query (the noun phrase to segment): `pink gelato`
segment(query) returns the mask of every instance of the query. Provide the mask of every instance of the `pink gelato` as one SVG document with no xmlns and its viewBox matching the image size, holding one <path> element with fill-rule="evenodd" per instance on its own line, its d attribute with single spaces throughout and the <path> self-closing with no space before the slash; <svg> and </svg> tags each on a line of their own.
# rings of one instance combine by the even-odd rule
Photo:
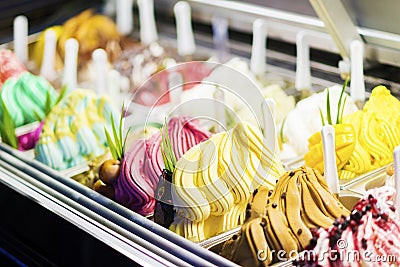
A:
<svg viewBox="0 0 400 267">
<path fill-rule="evenodd" d="M 161 140 L 161 133 L 158 133 L 146 140 L 137 140 L 125 155 L 121 167 L 121 173 L 115 184 L 115 197 L 117 202 L 144 216 L 148 215 L 154 212 L 155 205 L 154 192 L 156 188 L 163 170 L 165 168 L 160 148 Z M 211 133 L 201 128 L 198 120 L 189 117 L 181 116 L 172 118 L 168 123 L 168 132 L 177 161 L 188 150 L 195 145 L 209 138 Z"/>
<path fill-rule="evenodd" d="M 373 189 L 367 192 L 366 196 L 359 201 L 355 206 L 350 216 L 337 219 L 329 229 L 320 228 L 313 231 L 313 237 L 303 259 L 296 263 L 300 266 L 400 266 L 400 225 L 393 205 L 394 189 L 387 187 L 382 187 L 377 189 Z"/>
<path fill-rule="evenodd" d="M 26 71 L 25 67 L 24 66 L 11 50 L 1 49 L 0 50 L 0 89 L 2 85 L 8 78 L 13 77 L 19 77 L 20 74 Z"/>
</svg>

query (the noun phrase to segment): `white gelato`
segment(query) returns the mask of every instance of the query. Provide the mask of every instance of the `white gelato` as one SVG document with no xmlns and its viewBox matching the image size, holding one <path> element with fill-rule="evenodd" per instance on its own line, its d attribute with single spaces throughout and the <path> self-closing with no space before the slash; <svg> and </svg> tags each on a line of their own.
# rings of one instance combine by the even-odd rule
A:
<svg viewBox="0 0 400 267">
<path fill-rule="evenodd" d="M 280 85 L 276 84 L 265 86 L 261 83 L 251 71 L 247 62 L 239 58 L 234 58 L 223 65 L 219 66 L 200 84 L 189 90 L 184 91 L 181 95 L 181 103 L 187 107 L 182 107 L 182 112 L 187 115 L 196 116 L 200 114 L 204 114 L 206 108 L 212 118 L 219 118 L 214 114 L 217 112 L 215 106 L 216 101 L 212 101 L 204 102 L 205 105 L 190 105 L 191 101 L 197 101 L 200 99 L 219 100 L 216 96 L 217 85 L 223 85 L 219 88 L 223 91 L 223 105 L 225 108 L 225 113 L 231 113 L 227 115 L 228 128 L 235 125 L 231 122 L 244 121 L 250 122 L 255 118 L 260 121 L 258 111 L 259 107 L 255 107 L 247 100 L 258 97 L 271 98 L 275 101 L 276 105 L 275 117 L 277 126 L 279 126 L 290 110 L 294 108 L 295 104 L 295 100 L 293 96 L 288 96 Z"/>
</svg>

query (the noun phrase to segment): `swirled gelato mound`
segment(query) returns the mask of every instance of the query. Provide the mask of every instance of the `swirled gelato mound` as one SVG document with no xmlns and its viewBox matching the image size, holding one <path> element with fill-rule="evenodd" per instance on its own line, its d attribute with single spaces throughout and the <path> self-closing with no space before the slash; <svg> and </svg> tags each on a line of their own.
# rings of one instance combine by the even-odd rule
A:
<svg viewBox="0 0 400 267">
<path fill-rule="evenodd" d="M 17 78 L 10 78 L 4 83 L 1 91 L 0 92 L 0 96 L 4 104 L 8 110 L 14 123 L 15 128 L 31 123 L 42 120 L 45 116 L 46 111 L 45 109 L 54 105 L 57 96 L 54 88 L 43 78 L 32 74 L 28 72 L 25 72 Z M 0 117 L 2 117 L 2 108 L 0 105 Z"/>
<path fill-rule="evenodd" d="M 23 64 L 14 54 L 11 50 L 4 49 L 0 49 L 0 89 L 5 81 L 9 78 L 13 77 L 18 78 L 19 75 L 26 71 L 26 70 Z"/>
<path fill-rule="evenodd" d="M 308 140 L 314 133 L 319 132 L 322 128 L 321 116 L 319 116 L 320 110 L 325 120 L 328 116 L 327 111 L 327 103 L 326 99 L 328 90 L 329 90 L 330 99 L 330 103 L 338 103 L 342 90 L 340 86 L 336 85 L 326 89 L 322 92 L 311 96 L 298 102 L 295 109 L 290 112 L 287 116 L 283 128 L 283 133 L 284 139 L 288 141 L 286 144 L 292 148 L 298 156 L 303 156 L 308 150 Z M 343 113 L 344 115 L 354 113 L 357 109 L 356 105 L 351 100 L 345 92 L 345 97 L 347 96 L 347 100 L 344 106 Z M 332 118 L 336 118 L 338 111 L 337 105 L 331 105 L 330 112 Z"/>
<path fill-rule="evenodd" d="M 148 215 L 153 213 L 156 202 L 154 197 L 154 193 L 165 166 L 163 160 L 160 147 L 162 140 L 161 132 L 155 134 L 148 139 L 140 139 L 134 142 L 131 148 L 126 152 L 122 162 L 120 176 L 114 184 L 116 201 L 136 212 L 142 215 Z M 177 159 L 181 158 L 190 148 L 210 137 L 211 133 L 201 128 L 198 120 L 184 116 L 180 116 L 171 118 L 168 123 L 168 134 L 171 140 L 173 151 Z"/>
<path fill-rule="evenodd" d="M 347 127 L 352 126 L 354 130 L 354 136 L 346 135 L 340 132 L 336 134 L 336 152 L 339 176 L 340 179 L 351 179 L 367 172 L 386 165 L 393 161 L 393 151 L 396 146 L 400 144 L 400 101 L 395 98 L 385 86 L 377 86 L 372 91 L 370 98 L 366 103 L 363 109 L 347 115 L 343 117 L 343 124 L 348 126 L 339 126 L 335 125 L 335 127 Z M 309 138 L 310 151 L 306 154 L 305 159 L 308 166 L 315 168 L 323 162 L 323 154 L 315 152 L 312 148 L 322 146 L 322 139 Z M 352 140 L 354 148 L 349 157 L 348 157 Z M 340 147 L 348 143 L 346 152 Z M 320 135 L 320 133 L 316 133 L 315 135 Z M 345 158 L 348 159 L 344 163 Z"/>
<path fill-rule="evenodd" d="M 356 143 L 356 137 L 355 133 L 354 128 L 351 124 L 337 124 L 333 126 L 335 130 L 335 138 L 336 160 L 337 165 L 339 170 L 348 162 L 353 153 L 355 149 Z M 317 170 L 321 173 L 324 173 L 324 167 L 323 152 L 322 139 L 321 132 L 317 132 L 308 139 L 310 151 L 306 153 L 304 157 L 305 164 Z"/>
<path fill-rule="evenodd" d="M 312 233 L 312 238 L 308 246 L 304 257 L 295 263 L 298 266 L 385 266 L 400 266 L 400 225 L 393 205 L 394 193 L 394 188 L 382 187 L 377 189 L 373 189 L 367 192 L 365 196 L 356 204 L 350 216 L 344 216 L 339 218 L 328 228 L 323 228 L 315 229 Z"/>
<path fill-rule="evenodd" d="M 62 67 L 65 54 L 65 43 L 69 38 L 73 38 L 77 40 L 79 44 L 79 54 L 78 58 L 80 66 L 82 66 L 92 58 L 92 52 L 96 49 L 101 48 L 106 50 L 110 59 L 114 59 L 120 55 L 121 51 L 121 38 L 116 25 L 110 18 L 104 15 L 94 13 L 94 10 L 88 9 L 71 18 L 62 24 L 50 27 L 41 33 L 34 47 L 33 59 L 39 69 L 43 56 L 45 36 L 45 32 L 50 29 L 55 31 L 57 37 L 56 60 L 56 70 Z"/>
<path fill-rule="evenodd" d="M 284 170 L 275 153 L 268 148 L 259 129 L 247 123 L 240 123 L 229 131 L 215 134 L 205 141 L 189 149 L 182 158 L 178 160 L 173 174 L 171 194 L 174 207 L 176 212 L 174 220 L 170 227 L 172 231 L 192 241 L 199 241 L 235 227 L 244 222 L 246 206 L 249 201 L 253 191 L 263 185 L 272 189 Z"/>
<path fill-rule="evenodd" d="M 54 169 L 59 170 L 63 170 L 92 160 L 99 156 L 105 154 L 108 150 L 105 133 L 105 128 L 111 130 L 111 113 L 113 118 L 117 118 L 116 113 L 109 99 L 104 96 L 98 97 L 93 91 L 82 89 L 77 89 L 65 96 L 51 111 L 46 118 L 42 130 L 39 141 L 35 148 L 35 158 Z"/>
<path fill-rule="evenodd" d="M 263 191 L 257 192 L 250 206 L 251 210 L 250 216 L 242 227 L 240 232 L 225 243 L 221 255 L 243 266 L 267 266 L 271 263 L 278 261 L 277 255 L 270 251 L 285 251 L 287 256 L 294 252 L 302 251 L 309 243 L 312 237 L 311 228 L 330 226 L 337 217 L 350 214 L 349 212 L 328 189 L 325 179 L 317 171 L 307 167 L 301 167 L 292 171 L 286 172 L 278 181 L 274 190 L 269 192 L 268 198 Z"/>
<path fill-rule="evenodd" d="M 109 52 L 111 56 L 116 50 L 118 55 L 120 52 L 120 35 L 114 22 L 106 16 L 99 14 L 94 14 L 93 10 L 88 9 L 66 21 L 62 26 L 62 32 L 59 37 L 58 46 L 62 56 L 64 55 L 66 41 L 70 38 L 75 38 L 79 43 L 79 60 L 83 61 L 91 59 L 91 55 L 94 50 L 98 48 L 102 48 Z"/>
</svg>

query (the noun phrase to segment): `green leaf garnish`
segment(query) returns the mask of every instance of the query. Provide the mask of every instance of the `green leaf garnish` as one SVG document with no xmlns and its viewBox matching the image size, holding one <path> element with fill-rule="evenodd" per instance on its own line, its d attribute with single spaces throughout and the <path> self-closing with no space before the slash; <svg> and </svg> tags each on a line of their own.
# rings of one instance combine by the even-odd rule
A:
<svg viewBox="0 0 400 267">
<path fill-rule="evenodd" d="M 349 81 L 349 78 L 347 78 L 344 83 L 342 89 L 339 99 L 337 111 L 338 110 L 337 114 L 336 123 L 336 124 L 340 124 L 342 120 L 343 112 L 339 112 L 344 110 L 345 103 L 342 104 L 342 100 L 344 93 Z"/>
<path fill-rule="evenodd" d="M 125 136 L 124 139 L 122 147 L 122 155 L 124 155 L 125 151 L 126 144 L 127 138 L 129 134 L 132 129 L 133 128 L 129 127 Z"/>
<path fill-rule="evenodd" d="M 46 100 L 44 108 L 44 112 L 45 116 L 49 114 L 51 110 L 52 106 L 52 102 L 50 93 L 48 90 L 46 93 Z M 40 119 L 39 121 L 41 121 Z"/>
<path fill-rule="evenodd" d="M 168 134 L 168 125 L 166 120 L 165 118 L 164 131 L 163 133 L 163 129 L 160 129 L 161 134 L 161 138 L 162 138 L 160 147 L 165 167 L 165 169 L 173 173 L 176 165 L 176 160 L 177 162 L 172 146 L 171 141 Z"/>
<path fill-rule="evenodd" d="M 113 141 L 111 137 L 106 128 L 105 127 L 105 132 L 108 145 L 113 158 L 116 159 L 120 159 L 120 157 L 117 151 Z"/>
<path fill-rule="evenodd" d="M 116 127 L 112 113 L 110 115 L 110 119 L 112 123 L 111 125 L 112 129 L 112 138 L 105 126 L 105 132 L 108 146 L 109 146 L 111 154 L 114 159 L 120 160 L 124 157 L 126 140 L 131 128 L 129 128 L 124 137 L 123 134 L 123 123 L 124 109 L 124 105 L 122 105 L 121 115 L 120 115 L 118 132 L 116 128 Z"/>
<path fill-rule="evenodd" d="M 54 105 L 56 105 L 63 99 L 66 94 L 68 89 L 66 85 L 63 85 L 60 91 L 60 94 L 59 94 L 57 99 L 56 100 Z"/>
<path fill-rule="evenodd" d="M 345 94 L 345 90 L 349 81 L 348 77 L 343 84 L 339 99 L 337 106 L 337 114 L 335 122 L 335 124 L 339 124 L 343 122 L 342 121 L 344 110 L 345 105 L 347 98 Z M 329 88 L 327 88 L 326 106 L 327 116 L 327 124 L 332 125 L 333 125 L 332 115 L 331 112 L 331 108 L 330 97 Z M 321 110 L 319 110 L 321 121 L 323 126 L 325 125 L 325 121 Z"/>
<path fill-rule="evenodd" d="M 341 108 L 340 115 L 340 123 L 342 123 L 342 121 L 345 105 L 347 100 L 347 96 L 345 96 L 343 104 Z"/>
<path fill-rule="evenodd" d="M 135 130 L 141 128 L 146 128 L 144 127 L 148 126 L 156 128 L 160 128 L 158 129 L 162 128 L 163 124 L 155 122 L 145 122 L 147 123 L 139 124 L 135 125 L 130 127 L 130 130 Z"/>
<path fill-rule="evenodd" d="M 325 122 L 322 111 L 319 107 L 319 112 L 322 124 L 322 126 L 325 126 Z"/>
<path fill-rule="evenodd" d="M 1 103 L 3 111 L 2 116 L 2 121 L 0 124 L 1 137 L 4 143 L 5 143 L 11 146 L 16 149 L 18 148 L 18 143 L 17 138 L 15 132 L 15 125 L 13 121 L 9 111 L 4 102 L 1 98 Z"/>
<path fill-rule="evenodd" d="M 326 100 L 327 104 L 326 102 L 327 108 L 327 123 L 330 125 L 332 125 L 331 111 L 330 106 L 330 102 L 329 87 L 327 90 L 327 102 Z"/>
<path fill-rule="evenodd" d="M 40 122 L 42 119 L 40 115 L 34 110 L 32 110 L 34 116 L 37 121 Z"/>
</svg>

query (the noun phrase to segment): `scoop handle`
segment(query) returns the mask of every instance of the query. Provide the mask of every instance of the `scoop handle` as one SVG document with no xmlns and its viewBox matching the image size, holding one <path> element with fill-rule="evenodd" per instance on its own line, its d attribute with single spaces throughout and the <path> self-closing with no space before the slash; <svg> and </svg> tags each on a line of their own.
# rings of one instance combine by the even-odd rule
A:
<svg viewBox="0 0 400 267">
<path fill-rule="evenodd" d="M 107 54 L 105 50 L 100 48 L 93 51 L 92 56 L 95 72 L 95 91 L 100 95 L 107 94 L 107 75 L 108 77 L 107 69 L 108 63 Z"/>
<path fill-rule="evenodd" d="M 16 56 L 22 63 L 26 65 L 28 62 L 28 21 L 27 17 L 23 16 L 24 15 L 20 15 L 16 17 L 15 16 L 13 23 L 14 52 Z"/>
<path fill-rule="evenodd" d="M 216 51 L 217 55 L 218 61 L 222 63 L 226 61 L 228 58 L 229 52 L 229 48 L 228 21 L 227 19 L 222 17 L 218 15 L 214 16 L 213 16 L 212 20 L 213 38 L 214 47 Z"/>
<path fill-rule="evenodd" d="M 48 80 L 51 81 L 55 79 L 56 78 L 55 63 L 56 48 L 57 42 L 57 38 L 56 33 L 54 30 L 50 29 L 46 31 L 45 30 L 44 41 L 45 39 L 44 45 L 44 49 L 41 68 L 40 73 L 40 75 L 44 77 Z"/>
<path fill-rule="evenodd" d="M 180 99 L 183 89 L 183 78 L 181 73 L 177 72 L 170 72 L 168 76 L 169 95 L 170 99 L 170 103 L 172 104 L 172 108 L 175 108 L 180 103 Z"/>
<path fill-rule="evenodd" d="M 78 56 L 79 44 L 77 40 L 73 38 L 71 38 L 66 41 L 65 46 L 65 56 L 63 80 L 62 84 L 67 87 L 69 91 L 72 90 L 76 89 L 77 85 L 77 64 Z"/>
<path fill-rule="evenodd" d="M 358 40 L 353 40 L 350 45 L 350 57 L 351 73 L 350 94 L 351 98 L 355 101 L 365 101 L 366 96 L 364 78 L 363 64 L 364 54 L 364 46 L 362 42 Z"/>
<path fill-rule="evenodd" d="M 215 106 L 216 122 L 216 126 L 217 132 L 221 132 L 226 130 L 227 123 L 226 119 L 225 108 L 225 93 L 223 89 L 216 85 L 214 95 L 215 103 L 214 108 Z"/>
<path fill-rule="evenodd" d="M 177 46 L 178 54 L 183 57 L 193 55 L 196 49 L 193 32 L 191 22 L 191 11 L 190 6 L 186 1 L 181 1 L 176 3 L 174 7 L 174 11 L 176 23 L 177 37 Z"/>
<path fill-rule="evenodd" d="M 133 4 L 133 0 L 117 0 L 116 3 L 116 22 L 118 31 L 123 35 L 128 35 L 132 32 L 133 28 L 133 9 L 132 11 Z"/>
<path fill-rule="evenodd" d="M 154 1 L 152 0 L 138 0 L 137 4 L 138 6 L 139 11 L 140 31 L 140 39 L 143 44 L 147 45 L 158 40 L 158 35 L 155 21 L 154 12 Z"/>
<path fill-rule="evenodd" d="M 297 51 L 296 64 L 296 73 L 295 86 L 298 91 L 309 90 L 311 89 L 311 78 L 310 61 L 310 57 L 308 35 L 305 31 L 302 31 L 297 34 L 296 39 L 296 47 Z"/>
<path fill-rule="evenodd" d="M 266 22 L 262 19 L 256 19 L 253 23 L 253 37 L 251 54 L 250 65 L 251 71 L 256 75 L 261 75 L 265 73 L 266 69 L 266 41 L 267 35 Z"/>
<path fill-rule="evenodd" d="M 322 128 L 321 132 L 323 145 L 324 170 L 324 175 L 327 182 L 329 188 L 333 194 L 339 194 L 340 190 L 338 176 L 336 161 L 335 142 L 335 131 L 333 125 L 327 125 Z"/>
</svg>

